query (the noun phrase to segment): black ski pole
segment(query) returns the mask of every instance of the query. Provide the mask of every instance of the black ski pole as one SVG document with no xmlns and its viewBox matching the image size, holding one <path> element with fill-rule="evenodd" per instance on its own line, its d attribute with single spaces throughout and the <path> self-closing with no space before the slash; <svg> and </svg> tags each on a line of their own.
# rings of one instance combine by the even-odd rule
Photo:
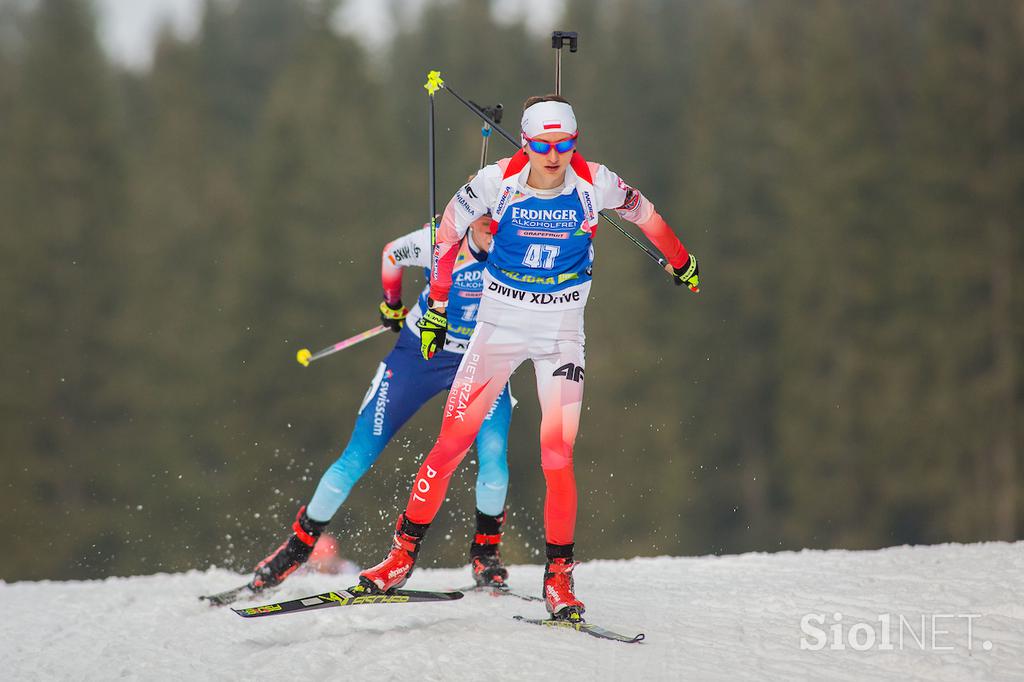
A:
<svg viewBox="0 0 1024 682">
<path fill-rule="evenodd" d="M 520 146 L 519 142 L 509 133 L 499 125 L 497 121 L 492 118 L 478 106 L 472 102 L 464 98 L 451 88 L 449 84 L 442 81 L 442 88 L 454 97 L 488 125 L 508 140 L 512 144 L 517 147 Z"/>
<path fill-rule="evenodd" d="M 552 48 L 556 50 L 555 75 L 555 95 L 561 95 L 561 58 L 563 46 L 568 45 L 571 53 L 575 53 L 578 49 L 578 36 L 577 32 L 555 31 L 552 34 Z"/>
<path fill-rule="evenodd" d="M 428 79 L 424 87 L 428 93 L 429 102 L 428 125 L 429 130 L 428 137 L 429 193 L 429 208 L 431 235 L 431 249 L 433 253 L 436 242 L 436 236 L 437 222 L 435 177 L 436 179 L 435 160 L 435 130 L 434 97 L 437 90 L 444 84 L 439 71 L 429 71 Z"/>
<path fill-rule="evenodd" d="M 567 45 L 571 53 L 577 52 L 579 40 L 577 31 L 553 31 L 551 36 L 552 46 L 556 53 L 555 68 L 555 94 L 560 96 L 562 90 L 561 63 L 562 49 Z M 632 235 L 626 231 L 614 220 L 602 211 L 598 215 L 615 227 L 638 246 L 660 266 L 668 271 L 670 266 L 665 259 L 655 254 Z"/>
</svg>

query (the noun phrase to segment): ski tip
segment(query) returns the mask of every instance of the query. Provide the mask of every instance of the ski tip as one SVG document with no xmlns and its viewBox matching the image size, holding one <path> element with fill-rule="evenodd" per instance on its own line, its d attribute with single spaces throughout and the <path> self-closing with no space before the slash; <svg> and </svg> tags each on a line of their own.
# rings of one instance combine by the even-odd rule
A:
<svg viewBox="0 0 1024 682">
<path fill-rule="evenodd" d="M 249 618 L 275 614 L 284 612 L 282 604 L 278 603 L 246 608 L 231 608 L 232 611 L 243 618 Z"/>
<path fill-rule="evenodd" d="M 205 601 L 211 606 L 222 606 L 230 604 L 238 600 L 247 594 L 254 594 L 257 592 L 252 589 L 250 585 L 246 584 L 236 588 L 222 592 L 208 595 L 201 595 L 198 597 L 200 601 Z"/>
</svg>

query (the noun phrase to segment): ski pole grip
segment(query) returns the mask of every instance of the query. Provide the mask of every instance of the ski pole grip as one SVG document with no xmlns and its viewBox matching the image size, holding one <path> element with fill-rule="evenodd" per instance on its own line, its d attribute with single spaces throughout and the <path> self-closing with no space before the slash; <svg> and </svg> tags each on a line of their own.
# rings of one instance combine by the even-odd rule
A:
<svg viewBox="0 0 1024 682">
<path fill-rule="evenodd" d="M 440 71 L 434 70 L 428 71 L 427 81 L 423 86 L 431 97 L 433 97 L 437 90 L 442 88 L 444 84 Z"/>
<path fill-rule="evenodd" d="M 568 43 L 570 52 L 574 53 L 578 51 L 578 33 L 566 31 L 552 31 L 552 49 L 560 50 Z"/>
<path fill-rule="evenodd" d="M 468 101 L 475 106 L 484 114 L 495 123 L 501 124 L 503 113 L 503 105 L 499 103 L 493 106 L 483 106 L 476 103 L 471 100 Z"/>
<path fill-rule="evenodd" d="M 499 124 L 502 122 L 503 110 L 503 106 L 500 102 L 492 108 L 486 111 L 490 116 L 494 122 Z"/>
</svg>

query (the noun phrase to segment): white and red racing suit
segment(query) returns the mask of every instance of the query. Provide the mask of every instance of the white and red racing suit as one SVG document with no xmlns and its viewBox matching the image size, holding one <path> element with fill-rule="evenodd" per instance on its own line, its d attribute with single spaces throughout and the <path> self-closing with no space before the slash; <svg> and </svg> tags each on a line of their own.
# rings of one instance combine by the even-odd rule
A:
<svg viewBox="0 0 1024 682">
<path fill-rule="evenodd" d="M 614 209 L 624 218 L 637 224 L 675 268 L 681 267 L 689 257 L 686 249 L 647 199 L 603 165 L 587 162 L 575 152 L 559 194 L 534 190 L 527 185 L 530 169 L 527 155 L 523 151 L 484 168 L 449 201 L 436 235 L 430 295 L 435 302 L 447 302 L 452 282 L 451 275 L 461 240 L 471 222 L 490 213 L 494 240 L 484 273 L 483 292 L 476 326 L 447 399 L 439 437 L 417 474 L 406 512 L 407 520 L 424 525 L 432 522 L 444 498 L 450 478 L 472 442 L 488 410 L 514 370 L 527 358 L 534 363 L 542 415 L 540 431 L 541 463 L 547 486 L 545 509 L 546 541 L 551 545 L 572 545 L 578 500 L 573 469 L 573 447 L 578 427 L 584 384 L 584 309 L 590 289 L 594 253 L 592 241 L 602 209 Z"/>
</svg>

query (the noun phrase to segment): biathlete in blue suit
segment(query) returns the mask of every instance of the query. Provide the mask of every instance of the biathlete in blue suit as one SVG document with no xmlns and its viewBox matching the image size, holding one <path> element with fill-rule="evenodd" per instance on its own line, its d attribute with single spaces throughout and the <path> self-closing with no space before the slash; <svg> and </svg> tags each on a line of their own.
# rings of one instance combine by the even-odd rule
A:
<svg viewBox="0 0 1024 682">
<path fill-rule="evenodd" d="M 411 311 L 401 303 L 402 269 L 406 267 L 429 267 L 432 251 L 429 225 L 387 244 L 382 255 L 382 281 L 385 297 L 380 306 L 381 320 L 399 334 L 396 345 L 380 364 L 361 405 L 352 435 L 342 454 L 324 473 L 311 500 L 299 510 L 289 538 L 257 565 L 250 587 L 256 591 L 277 585 L 308 559 L 319 537 L 360 478 L 369 470 L 391 439 L 416 411 L 437 394 L 449 391 L 476 323 L 476 315 L 483 292 L 483 272 L 492 241 L 489 218 L 485 217 L 473 223 L 456 256 L 448 309 L 448 332 L 444 347 L 429 362 L 423 358 L 417 322 L 427 310 L 428 285 Z M 490 409 L 476 440 L 479 464 L 476 487 L 476 533 L 469 550 L 474 580 L 480 585 L 501 586 L 507 582 L 507 572 L 499 552 L 508 482 L 507 441 L 513 403 L 507 382 Z"/>
</svg>

